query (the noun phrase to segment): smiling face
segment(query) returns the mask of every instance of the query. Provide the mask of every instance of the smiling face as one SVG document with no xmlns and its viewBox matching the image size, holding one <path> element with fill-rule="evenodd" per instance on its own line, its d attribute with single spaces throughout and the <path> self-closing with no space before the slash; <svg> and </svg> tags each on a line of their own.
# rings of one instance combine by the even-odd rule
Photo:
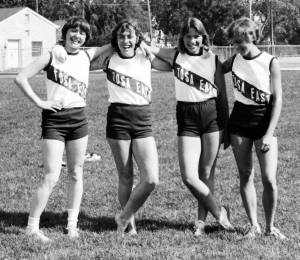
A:
<svg viewBox="0 0 300 260">
<path fill-rule="evenodd" d="M 87 36 L 85 31 L 83 30 L 78 26 L 78 27 L 68 29 L 67 34 L 66 32 L 65 47 L 68 52 L 69 52 L 73 53 L 78 51 L 81 46 L 85 43 Z"/>
<path fill-rule="evenodd" d="M 133 57 L 135 53 L 135 49 L 137 42 L 137 36 L 134 29 L 131 26 L 125 29 L 121 27 L 117 33 L 117 42 L 119 50 L 120 50 L 120 54 L 126 58 Z"/>
<path fill-rule="evenodd" d="M 193 28 L 190 28 L 188 32 L 188 33 L 185 34 L 183 38 L 184 45 L 187 51 L 191 54 L 195 55 L 199 54 L 200 50 L 203 45 L 203 36 L 199 33 Z"/>
</svg>

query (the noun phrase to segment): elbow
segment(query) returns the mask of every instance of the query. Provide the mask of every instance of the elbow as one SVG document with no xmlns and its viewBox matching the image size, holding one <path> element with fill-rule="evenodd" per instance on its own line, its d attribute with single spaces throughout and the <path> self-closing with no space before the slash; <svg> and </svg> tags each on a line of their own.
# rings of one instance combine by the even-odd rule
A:
<svg viewBox="0 0 300 260">
<path fill-rule="evenodd" d="M 277 95 L 274 95 L 273 98 L 272 102 L 274 107 L 276 106 L 277 107 L 281 107 L 282 105 L 282 96 L 280 95 L 281 96 Z"/>
<path fill-rule="evenodd" d="M 22 81 L 21 78 L 22 77 L 18 74 L 14 80 L 14 83 L 18 86 L 20 86 Z"/>
<path fill-rule="evenodd" d="M 21 73 L 19 74 L 18 74 L 14 80 L 14 82 L 17 86 L 21 87 L 23 85 L 24 79 L 23 75 Z"/>
</svg>

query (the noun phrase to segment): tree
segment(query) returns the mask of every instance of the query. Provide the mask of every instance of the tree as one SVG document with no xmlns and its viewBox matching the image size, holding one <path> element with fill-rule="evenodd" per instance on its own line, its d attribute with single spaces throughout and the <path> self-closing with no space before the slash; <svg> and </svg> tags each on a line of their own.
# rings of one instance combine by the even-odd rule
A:
<svg viewBox="0 0 300 260">
<path fill-rule="evenodd" d="M 17 7 L 26 6 L 28 1 L 26 0 L 2 0 L 0 4 L 0 8 L 6 8 Z"/>
<path fill-rule="evenodd" d="M 85 3 L 85 18 L 88 20 L 92 27 L 93 35 L 93 39 L 88 43 L 91 45 L 95 45 L 103 44 L 109 42 L 111 37 L 111 33 L 114 27 L 123 19 L 129 17 L 133 19 L 136 19 L 142 31 L 144 32 L 148 30 L 148 26 L 147 13 L 142 6 L 143 2 L 138 2 L 134 0 L 119 0 L 114 3 L 109 0 L 98 0 L 88 4 Z"/>
<path fill-rule="evenodd" d="M 275 44 L 299 44 L 300 42 L 300 4 L 298 1 L 290 0 L 272 0 L 272 2 L 269 0 L 265 1 L 261 0 L 256 0 L 253 5 L 253 16 L 257 18 L 261 22 L 262 28 L 262 41 L 270 40 L 271 36 L 271 13 L 273 17 L 273 22 L 274 40 Z"/>
<path fill-rule="evenodd" d="M 178 1 L 170 0 L 162 1 L 158 0 L 151 1 L 152 14 L 157 18 L 158 24 L 157 28 L 162 29 L 166 33 L 179 34 L 181 24 L 183 20 L 190 16 L 196 17 L 202 21 L 212 41 L 221 31 L 221 28 L 228 25 L 232 20 L 246 14 L 245 6 L 240 5 L 238 0 L 227 1 L 207 0 L 176 0 Z"/>
</svg>

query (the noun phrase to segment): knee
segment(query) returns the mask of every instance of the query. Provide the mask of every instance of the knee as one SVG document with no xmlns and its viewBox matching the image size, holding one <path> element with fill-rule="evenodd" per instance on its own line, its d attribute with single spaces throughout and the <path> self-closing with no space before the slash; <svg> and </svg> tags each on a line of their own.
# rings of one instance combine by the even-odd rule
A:
<svg viewBox="0 0 300 260">
<path fill-rule="evenodd" d="M 119 182 L 120 182 L 125 185 L 127 185 L 133 183 L 133 172 L 124 172 L 121 174 L 119 174 Z"/>
<path fill-rule="evenodd" d="M 182 176 L 182 180 L 185 185 L 189 187 L 192 186 L 194 186 L 195 181 L 194 178 L 192 178 L 188 176 Z"/>
<path fill-rule="evenodd" d="M 252 168 L 241 168 L 243 169 L 239 169 L 240 181 L 241 184 L 245 184 L 249 182 L 253 181 L 254 177 L 254 169 Z"/>
<path fill-rule="evenodd" d="M 211 172 L 212 168 L 210 167 L 201 167 L 199 171 L 199 176 L 201 180 L 205 181 L 209 180 L 211 176 Z"/>
<path fill-rule="evenodd" d="M 45 175 L 44 183 L 51 189 L 55 188 L 54 187 L 57 183 L 59 179 L 59 174 L 53 173 L 47 173 L 46 177 Z"/>
<path fill-rule="evenodd" d="M 263 177 L 262 180 L 263 185 L 264 189 L 269 191 L 272 192 L 277 190 L 277 183 L 275 178 L 271 179 L 273 178 Z"/>
<path fill-rule="evenodd" d="M 150 192 L 152 192 L 158 184 L 159 182 L 158 178 L 152 178 L 152 179 L 145 181 L 145 185 L 147 190 Z"/>
<path fill-rule="evenodd" d="M 83 169 L 82 165 L 78 166 L 75 166 L 69 169 L 68 171 L 69 175 L 69 179 L 72 181 L 77 182 L 82 181 Z"/>
</svg>

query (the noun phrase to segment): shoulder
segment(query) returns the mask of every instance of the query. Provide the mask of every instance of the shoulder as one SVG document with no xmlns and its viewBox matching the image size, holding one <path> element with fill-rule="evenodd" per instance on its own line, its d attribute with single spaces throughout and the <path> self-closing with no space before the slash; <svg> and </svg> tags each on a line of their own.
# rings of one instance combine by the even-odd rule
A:
<svg viewBox="0 0 300 260">
<path fill-rule="evenodd" d="M 234 55 L 230 57 L 222 63 L 222 69 L 224 73 L 226 73 L 230 71 L 232 71 L 233 64 L 239 54 L 234 54 Z"/>
<path fill-rule="evenodd" d="M 263 51 L 261 54 L 261 60 L 262 58 L 263 62 L 265 62 L 268 67 L 269 65 L 269 68 L 270 72 L 273 65 L 274 63 L 275 65 L 273 66 L 279 66 L 279 62 L 277 57 L 267 52 Z"/>
<path fill-rule="evenodd" d="M 83 59 L 87 59 L 86 58 L 90 61 L 92 60 L 90 55 L 88 51 L 86 50 L 88 49 L 81 49 L 79 52 L 80 57 L 79 55 L 79 57 Z"/>
<path fill-rule="evenodd" d="M 211 59 L 216 59 L 217 57 L 217 55 L 216 54 L 211 51 L 213 50 L 206 50 L 208 51 L 204 50 L 203 53 L 202 57 L 204 58 Z"/>
<path fill-rule="evenodd" d="M 52 51 L 48 52 L 44 55 L 40 57 L 36 60 L 35 59 L 35 63 L 37 63 L 41 66 L 44 71 L 46 71 L 48 69 L 52 62 L 54 58 L 54 56 L 52 52 L 50 52 Z"/>
<path fill-rule="evenodd" d="M 151 64 L 152 60 L 154 59 L 154 55 L 146 55 L 138 48 L 136 51 L 136 53 L 134 57 L 134 59 L 139 60 L 141 62 L 145 62 Z"/>
</svg>

